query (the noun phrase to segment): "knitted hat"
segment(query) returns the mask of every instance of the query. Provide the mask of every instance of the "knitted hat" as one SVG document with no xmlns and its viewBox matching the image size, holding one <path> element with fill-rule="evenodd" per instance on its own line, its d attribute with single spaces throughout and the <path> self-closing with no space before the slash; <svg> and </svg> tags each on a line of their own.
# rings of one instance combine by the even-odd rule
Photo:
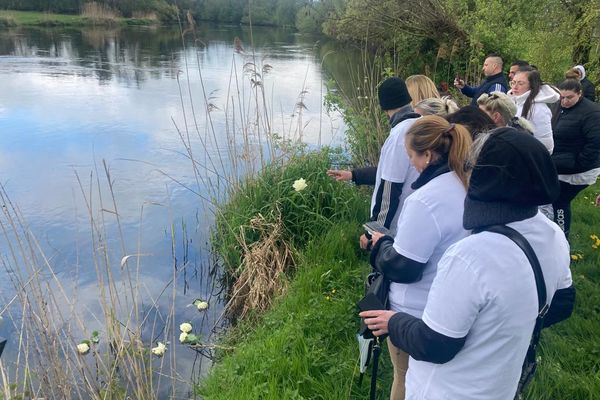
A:
<svg viewBox="0 0 600 400">
<path fill-rule="evenodd" d="M 467 230 L 494 224 L 503 224 L 533 217 L 537 212 L 537 206 L 552 203 L 559 194 L 560 188 L 555 167 L 546 148 L 534 137 L 510 127 L 505 127 L 491 131 L 480 152 L 472 172 L 465 202 L 463 225 Z"/>
<path fill-rule="evenodd" d="M 403 80 L 397 77 L 393 77 L 385 80 L 379 87 L 378 92 L 379 103 L 382 110 L 393 110 L 409 104 L 412 100 L 405 83 Z"/>
</svg>

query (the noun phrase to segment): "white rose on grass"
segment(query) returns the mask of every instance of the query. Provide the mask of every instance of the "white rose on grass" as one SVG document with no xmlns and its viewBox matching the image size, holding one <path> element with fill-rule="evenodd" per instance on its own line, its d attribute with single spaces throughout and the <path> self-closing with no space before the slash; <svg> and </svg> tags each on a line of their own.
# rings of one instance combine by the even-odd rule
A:
<svg viewBox="0 0 600 400">
<path fill-rule="evenodd" d="M 307 187 L 307 183 L 306 183 L 305 179 L 301 178 L 297 180 L 296 180 L 293 185 L 292 185 L 295 191 L 299 192 L 303 190 Z"/>
<path fill-rule="evenodd" d="M 180 337 L 179 335 L 179 339 L 180 343 L 184 343 L 186 340 L 188 336 L 188 333 L 184 332 L 181 332 Z"/>
<path fill-rule="evenodd" d="M 90 346 L 86 343 L 81 343 L 76 346 L 77 348 L 78 353 L 84 355 L 88 353 L 90 349 Z"/>
<path fill-rule="evenodd" d="M 157 346 L 152 348 L 151 350 L 153 354 L 160 357 L 163 356 L 167 349 L 165 344 L 161 342 L 158 342 Z"/>
<path fill-rule="evenodd" d="M 186 322 L 187 323 L 184 323 L 180 324 L 180 331 L 186 333 L 188 333 L 192 331 L 192 329 L 193 329 L 191 324 Z"/>
</svg>

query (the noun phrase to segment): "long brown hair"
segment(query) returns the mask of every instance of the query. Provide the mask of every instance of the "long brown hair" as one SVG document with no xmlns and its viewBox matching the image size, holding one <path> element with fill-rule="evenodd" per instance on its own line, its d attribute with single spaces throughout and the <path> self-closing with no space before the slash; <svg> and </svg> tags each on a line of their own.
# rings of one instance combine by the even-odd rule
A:
<svg viewBox="0 0 600 400">
<path fill-rule="evenodd" d="M 465 187 L 467 189 L 469 174 L 464 165 L 468 158 L 472 141 L 469 131 L 463 126 L 459 124 L 452 124 L 442 117 L 435 115 L 430 115 L 418 119 L 411 127 L 406 135 L 406 145 L 419 154 L 423 154 L 427 149 L 439 157 L 447 156 L 450 169 L 455 172 Z"/>
</svg>

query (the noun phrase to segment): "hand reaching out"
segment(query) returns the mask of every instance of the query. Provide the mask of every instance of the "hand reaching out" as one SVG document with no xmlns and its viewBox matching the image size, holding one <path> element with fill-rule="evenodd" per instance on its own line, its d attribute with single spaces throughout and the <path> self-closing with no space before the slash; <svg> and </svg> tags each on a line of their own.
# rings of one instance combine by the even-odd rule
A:
<svg viewBox="0 0 600 400">
<path fill-rule="evenodd" d="M 351 181 L 352 179 L 352 172 L 348 170 L 327 170 L 327 175 L 333 178 L 337 181 Z"/>
</svg>

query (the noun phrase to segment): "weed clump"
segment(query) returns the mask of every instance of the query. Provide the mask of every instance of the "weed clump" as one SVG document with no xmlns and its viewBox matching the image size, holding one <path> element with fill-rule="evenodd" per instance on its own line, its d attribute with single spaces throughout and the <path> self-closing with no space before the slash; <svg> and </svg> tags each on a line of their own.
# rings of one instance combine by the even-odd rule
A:
<svg viewBox="0 0 600 400">
<path fill-rule="evenodd" d="M 275 216 L 275 222 L 269 222 L 267 218 L 259 214 L 250 221 L 250 227 L 259 233 L 260 239 L 250 244 L 245 243 L 244 228 L 240 227 L 240 245 L 244 254 L 240 271 L 231 290 L 232 294 L 226 308 L 227 314 L 242 319 L 251 311 L 263 312 L 269 308 L 274 297 L 283 294 L 287 288 L 286 273 L 296 265 L 291 247 L 283 238 L 284 229 L 281 215 Z"/>
</svg>

